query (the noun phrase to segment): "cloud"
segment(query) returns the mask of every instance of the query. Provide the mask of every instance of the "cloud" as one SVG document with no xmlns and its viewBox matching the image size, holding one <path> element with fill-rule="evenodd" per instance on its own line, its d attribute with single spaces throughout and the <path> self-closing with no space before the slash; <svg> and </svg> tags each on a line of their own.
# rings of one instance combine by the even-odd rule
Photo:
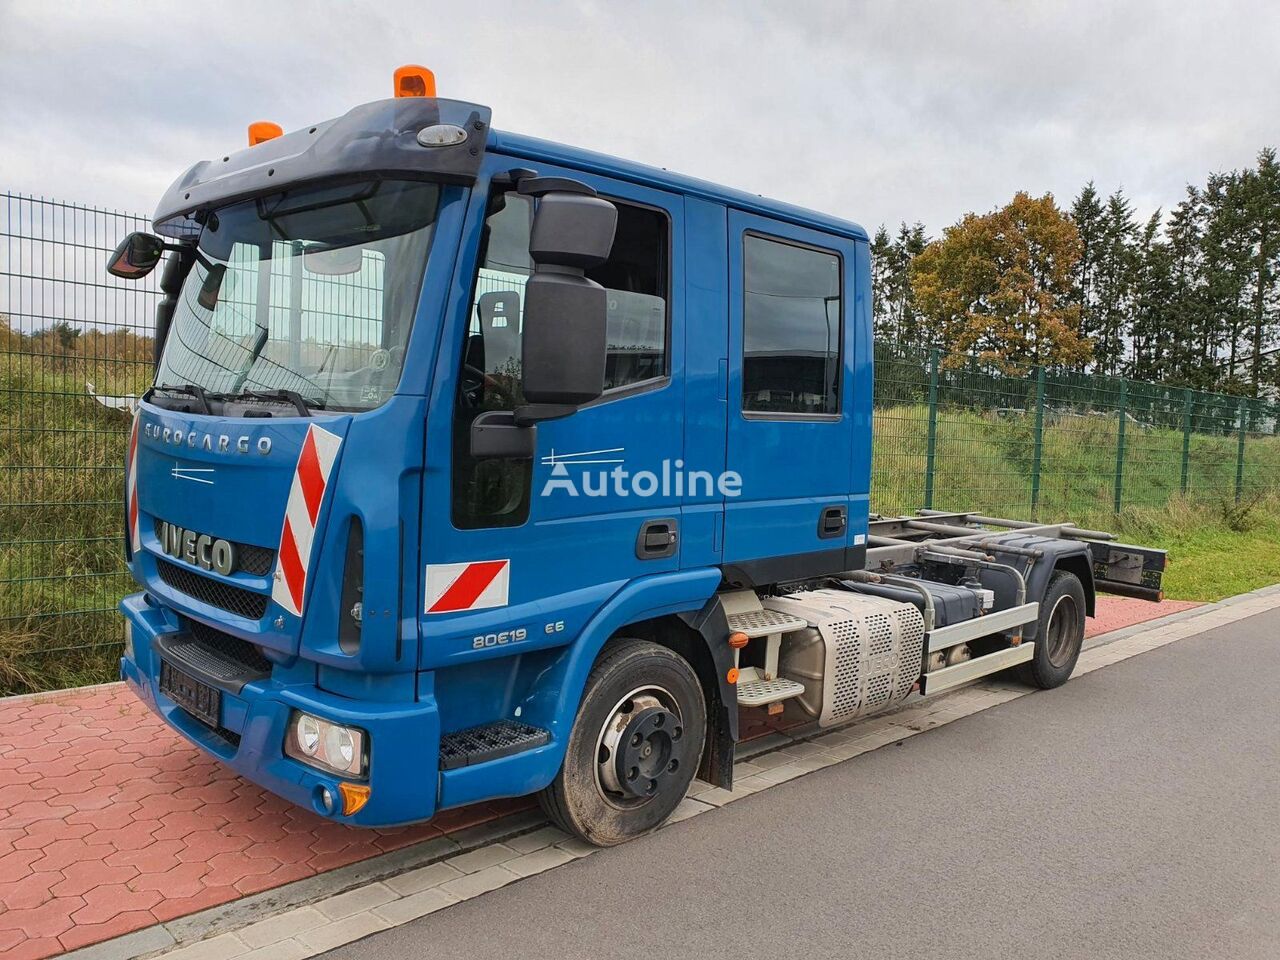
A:
<svg viewBox="0 0 1280 960">
<path fill-rule="evenodd" d="M 497 126 L 623 156 L 845 216 L 869 226 L 921 219 L 934 234 L 968 210 L 989 210 L 1017 191 L 1052 192 L 1064 203 L 1090 178 L 1105 192 L 1123 185 L 1143 214 L 1178 201 L 1187 182 L 1201 182 L 1208 171 L 1247 165 L 1260 147 L 1276 141 L 1274 92 L 1280 88 L 1280 13 L 1265 0 L 1196 5 L 1150 2 L 844 2 L 422 3 L 227 2 L 177 5 L 0 2 L 0 188 L 150 213 L 169 181 L 193 162 L 242 145 L 249 121 L 270 118 L 291 129 L 389 94 L 392 68 L 403 62 L 423 62 L 436 70 L 442 95 L 490 104 Z"/>
</svg>

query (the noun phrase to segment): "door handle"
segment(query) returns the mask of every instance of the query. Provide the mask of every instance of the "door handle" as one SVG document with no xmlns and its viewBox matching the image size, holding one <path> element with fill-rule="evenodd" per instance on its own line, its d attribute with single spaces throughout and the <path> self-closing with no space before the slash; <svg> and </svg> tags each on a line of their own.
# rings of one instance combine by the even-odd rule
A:
<svg viewBox="0 0 1280 960">
<path fill-rule="evenodd" d="M 826 506 L 821 511 L 818 523 L 818 537 L 822 539 L 829 539 L 842 536 L 847 526 L 847 506 Z"/>
<path fill-rule="evenodd" d="M 647 520 L 641 528 L 636 541 L 636 555 L 641 560 L 662 558 L 674 556 L 678 543 L 678 522 L 673 518 Z"/>
</svg>

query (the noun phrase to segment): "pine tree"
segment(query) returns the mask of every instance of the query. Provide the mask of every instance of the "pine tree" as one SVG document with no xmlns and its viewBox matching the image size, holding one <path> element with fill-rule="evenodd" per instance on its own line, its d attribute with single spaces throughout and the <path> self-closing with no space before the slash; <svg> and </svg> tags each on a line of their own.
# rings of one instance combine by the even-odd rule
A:
<svg viewBox="0 0 1280 960">
<path fill-rule="evenodd" d="M 1094 183 L 1089 181 L 1074 200 L 1070 213 L 1080 238 L 1081 256 L 1075 271 L 1072 299 L 1080 308 L 1082 335 L 1092 340 L 1098 332 L 1096 317 L 1096 296 L 1095 292 L 1097 265 L 1103 243 L 1104 210 Z"/>
<path fill-rule="evenodd" d="M 1211 358 L 1204 349 L 1202 331 L 1208 322 L 1203 305 L 1203 256 L 1204 204 L 1198 188 L 1188 186 L 1183 201 L 1172 210 L 1166 229 L 1171 287 L 1164 333 L 1169 342 L 1170 354 L 1166 374 L 1173 382 L 1183 385 L 1210 389 L 1214 382 Z"/>
<path fill-rule="evenodd" d="M 1264 382 L 1271 373 L 1266 364 L 1265 351 L 1275 333 L 1277 307 L 1280 300 L 1280 172 L 1275 150 L 1269 147 L 1259 152 L 1256 170 L 1248 170 L 1240 177 L 1251 262 L 1250 273 L 1251 301 L 1249 305 L 1251 334 L 1249 339 L 1248 376 L 1251 395 L 1257 397 Z"/>
<path fill-rule="evenodd" d="M 890 276 L 892 269 L 892 244 L 885 226 L 881 225 L 871 241 L 870 248 L 873 307 L 873 329 L 877 341 L 891 342 L 897 340 L 897 332 L 893 327 L 891 319 L 892 315 L 890 285 Z"/>
<path fill-rule="evenodd" d="M 1204 278 L 1204 324 L 1201 331 L 1201 342 L 1204 361 L 1212 363 L 1217 375 L 1211 379 L 1217 389 L 1231 393 L 1244 392 L 1246 378 L 1241 375 L 1242 338 L 1248 328 L 1249 316 L 1246 306 L 1249 273 L 1252 262 L 1247 234 L 1243 182 L 1239 172 L 1210 174 L 1203 194 L 1206 220 L 1202 243 Z"/>
<path fill-rule="evenodd" d="M 1132 351 L 1132 359 L 1126 374 L 1136 379 L 1151 381 L 1169 380 L 1173 378 L 1174 345 L 1167 332 L 1174 326 L 1173 308 L 1175 289 L 1172 246 L 1161 238 L 1162 211 L 1157 210 L 1138 233 L 1134 261 L 1132 314 L 1129 325 Z"/>
<path fill-rule="evenodd" d="M 1125 338 L 1132 319 L 1132 289 L 1134 280 L 1136 231 L 1132 206 L 1118 189 L 1108 198 L 1101 224 L 1101 243 L 1097 251 L 1095 324 L 1092 333 L 1095 369 L 1111 376 L 1118 373 L 1124 358 Z"/>
</svg>

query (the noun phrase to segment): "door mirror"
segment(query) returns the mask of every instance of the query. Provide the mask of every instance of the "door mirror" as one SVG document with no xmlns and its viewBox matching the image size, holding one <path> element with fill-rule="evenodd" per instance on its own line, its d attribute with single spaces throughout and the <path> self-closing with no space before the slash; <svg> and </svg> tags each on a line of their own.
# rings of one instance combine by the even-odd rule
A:
<svg viewBox="0 0 1280 960">
<path fill-rule="evenodd" d="M 529 251 L 535 269 L 525 283 L 520 352 L 520 375 L 526 403 L 512 411 L 490 411 L 473 421 L 470 442 L 471 455 L 478 459 L 531 459 L 536 451 L 536 423 L 566 416 L 603 393 L 606 361 L 607 294 L 603 287 L 585 277 L 585 270 L 609 259 L 617 224 L 617 208 L 584 184 L 569 179 L 532 177 L 519 180 L 518 191 L 539 198 L 530 234 Z M 508 313 L 517 313 L 513 302 Z"/>
<path fill-rule="evenodd" d="M 164 241 L 159 237 L 141 232 L 134 232 L 125 237 L 110 256 L 107 265 L 107 270 L 111 275 L 133 281 L 149 275 L 159 262 L 165 250 Z"/>
<path fill-rule="evenodd" d="M 603 287 L 585 277 L 585 269 L 605 262 L 612 247 L 617 221 L 617 208 L 580 183 L 556 180 L 546 181 L 551 188 L 539 201 L 531 231 L 530 252 L 535 271 L 526 283 L 523 319 L 522 374 L 524 395 L 531 405 L 517 410 L 517 422 L 530 422 L 564 415 L 603 394 L 606 359 L 607 294 Z M 521 183 L 522 192 L 536 191 L 536 180 Z"/>
</svg>

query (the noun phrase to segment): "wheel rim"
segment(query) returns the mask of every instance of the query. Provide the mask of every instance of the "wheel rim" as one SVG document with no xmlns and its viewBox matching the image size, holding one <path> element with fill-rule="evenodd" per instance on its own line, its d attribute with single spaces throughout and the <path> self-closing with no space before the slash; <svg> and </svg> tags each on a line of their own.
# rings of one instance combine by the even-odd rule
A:
<svg viewBox="0 0 1280 960">
<path fill-rule="evenodd" d="M 1065 666 L 1074 655 L 1079 636 L 1079 609 L 1074 597 L 1067 595 L 1058 598 L 1051 612 L 1046 629 L 1045 641 L 1050 663 L 1055 667 Z"/>
<path fill-rule="evenodd" d="M 682 715 L 676 698 L 664 688 L 652 685 L 633 690 L 617 702 L 597 737 L 595 774 L 596 784 L 604 801 L 621 809 L 629 809 L 646 804 L 663 793 L 668 785 L 679 780 L 687 761 L 685 754 L 686 737 Z"/>
</svg>

